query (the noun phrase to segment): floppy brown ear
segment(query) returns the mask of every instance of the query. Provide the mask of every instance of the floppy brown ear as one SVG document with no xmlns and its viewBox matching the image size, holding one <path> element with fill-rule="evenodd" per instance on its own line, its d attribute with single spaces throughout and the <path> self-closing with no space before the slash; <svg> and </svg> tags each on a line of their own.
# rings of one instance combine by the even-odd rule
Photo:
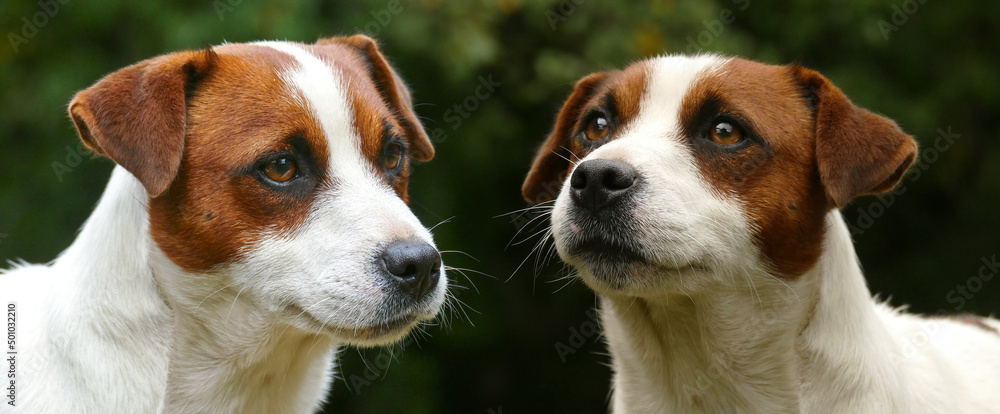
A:
<svg viewBox="0 0 1000 414">
<path fill-rule="evenodd" d="M 893 189 L 916 158 L 917 144 L 915 140 L 900 129 L 894 121 L 854 106 L 843 93 L 827 79 L 815 71 L 796 66 L 792 68 L 793 73 L 808 90 L 815 103 L 815 122 L 816 158 L 820 177 L 829 202 L 839 208 L 860 195 L 881 193 Z"/>
<path fill-rule="evenodd" d="M 557 195 L 565 176 L 568 172 L 570 160 L 575 156 L 570 151 L 573 131 L 580 116 L 582 108 L 594 94 L 598 88 L 609 75 L 605 72 L 599 72 L 588 75 L 577 82 L 573 92 L 564 104 L 556 118 L 555 126 L 545 142 L 540 148 L 532 166 L 522 186 L 522 196 L 530 203 L 539 203 L 554 199 Z"/>
<path fill-rule="evenodd" d="M 69 106 L 69 113 L 84 144 L 96 153 L 107 156 L 133 174 L 143 185 L 151 198 L 158 196 L 167 190 L 177 175 L 183 153 L 186 124 L 186 96 L 197 81 L 206 75 L 216 59 L 216 54 L 210 50 L 175 53 L 146 60 L 111 73 L 92 86 L 76 94 Z"/>
<path fill-rule="evenodd" d="M 409 91 L 402 79 L 398 76 L 381 53 L 375 40 L 365 35 L 355 35 L 348 37 L 336 37 L 318 40 L 317 45 L 330 44 L 344 44 L 355 48 L 365 60 L 371 75 L 381 95 L 387 104 L 398 111 L 398 120 L 409 138 L 413 159 L 420 161 L 429 161 L 434 157 L 435 152 L 430 140 L 415 113 Z"/>
</svg>

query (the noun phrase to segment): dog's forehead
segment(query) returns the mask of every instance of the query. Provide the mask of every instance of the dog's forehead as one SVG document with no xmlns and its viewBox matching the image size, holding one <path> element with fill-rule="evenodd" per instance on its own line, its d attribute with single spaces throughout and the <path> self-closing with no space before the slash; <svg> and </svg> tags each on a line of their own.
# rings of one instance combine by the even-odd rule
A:
<svg viewBox="0 0 1000 414">
<path fill-rule="evenodd" d="M 360 143 L 354 133 L 352 118 L 346 115 L 353 113 L 340 71 L 319 57 L 296 45 L 280 42 L 262 43 L 276 50 L 286 53 L 295 59 L 296 64 L 282 75 L 302 105 L 310 110 L 319 124 L 327 140 L 330 155 L 333 159 L 329 167 L 333 170 L 339 170 L 333 174 L 340 177 L 346 172 L 356 170 L 344 168 L 346 165 L 356 163 L 361 157 L 359 150 Z"/>
<path fill-rule="evenodd" d="M 691 57 L 685 56 L 667 56 L 655 58 L 646 62 L 647 70 L 649 78 L 646 91 L 643 98 L 643 106 L 659 111 L 673 114 L 678 113 L 683 99 L 701 80 L 717 76 L 720 68 L 727 63 L 730 59 L 714 55 L 700 55 Z"/>
<path fill-rule="evenodd" d="M 264 70 L 284 85 L 285 98 L 298 107 L 310 118 L 306 123 L 314 123 L 322 132 L 331 159 L 329 165 L 332 174 L 339 177 L 360 170 L 350 167 L 365 159 L 376 160 L 387 128 L 398 129 L 394 116 L 381 97 L 365 66 L 355 51 L 343 45 L 326 45 L 320 46 L 271 41 L 246 44 L 230 44 L 215 48 L 219 53 L 236 56 L 249 65 L 240 70 Z"/>
<path fill-rule="evenodd" d="M 624 116 L 628 129 L 625 133 L 633 136 L 637 133 L 643 136 L 660 135 L 665 131 L 676 130 L 684 103 L 684 98 L 700 79 L 712 76 L 728 59 L 714 55 L 699 55 L 694 57 L 682 56 L 664 56 L 641 61 L 629 66 L 618 75 L 615 83 L 630 85 L 623 88 L 617 86 L 616 90 L 622 89 L 634 91 L 628 95 L 636 95 L 635 90 L 639 90 L 638 108 L 634 115 L 635 120 L 631 121 L 632 116 Z M 615 97 L 621 96 L 620 91 Z"/>
<path fill-rule="evenodd" d="M 741 111 L 753 124 L 770 125 L 787 124 L 794 120 L 801 120 L 801 114 L 809 115 L 807 109 L 802 106 L 802 92 L 789 74 L 787 67 L 764 64 L 740 58 L 734 58 L 717 55 L 699 55 L 693 56 L 669 55 L 644 60 L 631 65 L 610 79 L 605 87 L 613 91 L 617 102 L 629 96 L 640 96 L 638 105 L 642 110 L 643 122 L 650 122 L 655 124 L 680 122 L 685 111 L 694 111 L 710 97 L 720 100 L 727 104 L 723 109 Z"/>
<path fill-rule="evenodd" d="M 709 98 L 719 104 L 718 111 L 734 115 L 746 122 L 770 145 L 777 151 L 801 146 L 801 137 L 810 135 L 812 112 L 803 89 L 791 75 L 787 66 L 770 65 L 739 58 L 731 58 L 702 75 L 691 87 L 684 99 L 682 116 L 691 117 Z"/>
<path fill-rule="evenodd" d="M 611 91 L 618 106 L 621 129 L 617 135 L 627 139 L 653 139 L 659 142 L 660 149 L 683 158 L 697 157 L 691 146 L 697 130 L 709 127 L 701 124 L 711 117 L 722 115 L 735 117 L 746 123 L 770 149 L 780 154 L 799 157 L 801 162 L 808 163 L 811 144 L 813 114 L 803 87 L 797 82 L 788 67 L 764 64 L 744 59 L 713 55 L 665 56 L 641 61 L 611 76 L 603 87 Z M 726 177 L 714 177 L 715 170 L 702 171 L 725 191 L 729 191 Z M 639 96 L 633 109 L 628 109 L 630 105 L 620 105 L 630 96 Z M 627 143 L 622 142 L 604 150 L 614 152 Z M 600 93 L 593 100 L 601 100 Z"/>
</svg>

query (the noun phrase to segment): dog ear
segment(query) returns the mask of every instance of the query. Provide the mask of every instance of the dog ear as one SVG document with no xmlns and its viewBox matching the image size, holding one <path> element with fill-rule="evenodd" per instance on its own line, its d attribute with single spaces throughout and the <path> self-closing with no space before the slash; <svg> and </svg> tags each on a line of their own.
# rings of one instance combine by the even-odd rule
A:
<svg viewBox="0 0 1000 414">
<path fill-rule="evenodd" d="M 805 87 L 815 109 L 815 153 L 820 176 L 828 201 L 838 209 L 859 195 L 882 193 L 893 189 L 916 158 L 917 142 L 900 129 L 894 121 L 854 106 L 842 92 L 827 79 L 815 71 L 793 65 L 792 73 Z"/>
<path fill-rule="evenodd" d="M 365 35 L 355 35 L 348 37 L 336 37 L 318 40 L 317 45 L 332 44 L 344 44 L 357 50 L 363 58 L 380 94 L 388 105 L 399 113 L 399 121 L 408 136 L 413 158 L 419 161 L 429 161 L 434 157 L 435 151 L 431 142 L 414 111 L 411 96 L 407 87 L 403 81 L 395 72 L 381 53 L 375 40 Z"/>
<path fill-rule="evenodd" d="M 214 51 L 207 49 L 203 51 L 179 52 L 146 60 L 121 69 L 108 75 L 92 86 L 76 94 L 69 106 L 69 113 L 84 144 L 97 153 L 108 157 L 134 175 L 143 185 L 151 198 L 155 198 L 167 190 L 177 175 L 183 154 L 186 127 L 187 97 L 194 85 L 209 72 L 217 57 Z"/>
<path fill-rule="evenodd" d="M 608 72 L 599 72 L 588 75 L 577 82 L 573 91 L 562 107 L 556 119 L 554 128 L 539 150 L 537 155 L 522 187 L 522 196 L 530 203 L 538 203 L 552 200 L 556 197 L 569 169 L 570 161 L 574 156 L 570 151 L 573 132 L 583 107 L 608 76 Z"/>
</svg>

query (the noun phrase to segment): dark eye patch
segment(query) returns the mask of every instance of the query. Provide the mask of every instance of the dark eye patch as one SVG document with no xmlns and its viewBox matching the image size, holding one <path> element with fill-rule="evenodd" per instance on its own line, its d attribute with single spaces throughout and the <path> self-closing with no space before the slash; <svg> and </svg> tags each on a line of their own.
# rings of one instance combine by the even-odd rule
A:
<svg viewBox="0 0 1000 414">
<path fill-rule="evenodd" d="M 620 117 L 614 97 L 613 90 L 608 90 L 598 98 L 594 99 L 594 103 L 587 110 L 581 111 L 582 116 L 578 120 L 575 135 L 588 152 L 613 139 L 620 124 Z M 581 157 L 586 154 L 576 154 Z"/>
<path fill-rule="evenodd" d="M 406 195 L 406 180 L 408 176 L 410 155 L 410 150 L 408 141 L 397 128 L 388 119 L 384 119 L 381 147 L 375 161 L 375 169 L 381 173 L 387 184 L 395 190 L 401 197 Z"/>
<path fill-rule="evenodd" d="M 300 133 L 295 133 L 285 140 L 286 148 L 276 149 L 261 156 L 252 164 L 241 169 L 235 173 L 239 176 L 248 175 L 252 176 L 264 187 L 276 192 L 296 197 L 302 197 L 314 190 L 325 174 L 320 168 L 307 139 Z M 294 176 L 286 181 L 279 181 L 272 178 L 267 167 L 276 163 L 293 162 L 295 169 Z"/>
<path fill-rule="evenodd" d="M 709 93 L 701 102 L 693 112 L 689 110 L 682 113 L 681 125 L 683 133 L 696 150 L 715 153 L 733 153 L 752 145 L 761 145 L 766 151 L 771 151 L 770 145 L 761 137 L 747 120 L 737 112 L 729 109 L 725 101 L 717 95 Z M 740 142 L 730 145 L 720 145 L 712 140 L 712 131 L 719 123 L 726 123 L 742 132 L 743 138 Z"/>
</svg>

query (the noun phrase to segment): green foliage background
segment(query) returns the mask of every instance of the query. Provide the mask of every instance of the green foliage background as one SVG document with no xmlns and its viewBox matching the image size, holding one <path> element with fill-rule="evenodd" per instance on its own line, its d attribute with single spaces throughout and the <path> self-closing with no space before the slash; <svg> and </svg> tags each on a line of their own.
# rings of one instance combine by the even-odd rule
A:
<svg viewBox="0 0 1000 414">
<path fill-rule="evenodd" d="M 443 128 L 447 138 L 437 144 L 438 158 L 416 169 L 411 189 L 414 210 L 427 226 L 452 218 L 434 231 L 440 247 L 469 253 L 446 255 L 448 265 L 478 270 L 493 276 L 451 274 L 467 310 L 453 313 L 447 327 L 431 327 L 385 368 L 385 350 L 344 349 L 329 411 L 375 413 L 606 412 L 609 373 L 603 343 L 594 335 L 562 362 L 555 344 L 570 344 L 572 330 L 590 332 L 587 311 L 595 306 L 594 295 L 577 282 L 565 286 L 559 264 L 514 272 L 535 241 L 507 247 L 518 229 L 508 216 L 497 216 L 526 206 L 519 196 L 519 185 L 556 112 L 577 78 L 593 71 L 618 68 L 648 55 L 694 51 L 690 41 L 701 42 L 705 51 L 735 54 L 771 63 L 797 62 L 824 72 L 858 104 L 894 119 L 929 150 L 941 128 L 961 135 L 947 150 L 921 154 L 920 173 L 904 180 L 906 192 L 888 203 L 869 196 L 846 207 L 845 215 L 859 230 L 855 243 L 873 291 L 920 312 L 997 312 L 1000 308 L 1000 279 L 976 278 L 983 260 L 996 255 L 1000 230 L 1000 153 L 996 124 L 1000 100 L 1000 1 L 874 0 L 840 2 L 736 0 L 623 2 L 590 0 L 526 1 L 363 0 L 338 2 L 221 0 L 217 1 L 3 1 L 0 5 L 0 28 L 8 41 L 14 33 L 28 41 L 0 43 L 0 260 L 48 261 L 66 247 L 98 198 L 113 165 L 105 159 L 75 158 L 78 140 L 64 109 L 73 93 L 118 68 L 158 54 L 228 42 L 274 39 L 313 42 L 316 38 L 365 30 L 381 40 L 383 49 L 410 84 L 427 129 Z M 474 93 L 482 75 L 503 84 L 459 123 L 447 113 Z M 53 4 L 59 9 L 30 37 L 24 25 Z M 976 288 L 967 299 L 956 292 L 956 284 Z M 55 172 L 52 163 L 74 164 L 69 171 Z"/>
</svg>

